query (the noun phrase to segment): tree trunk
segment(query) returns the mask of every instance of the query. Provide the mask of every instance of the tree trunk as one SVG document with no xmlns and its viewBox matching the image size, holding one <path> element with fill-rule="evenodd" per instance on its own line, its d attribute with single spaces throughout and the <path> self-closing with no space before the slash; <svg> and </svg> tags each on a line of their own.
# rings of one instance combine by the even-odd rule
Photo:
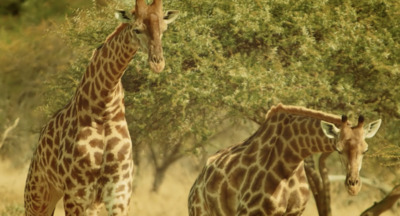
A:
<svg viewBox="0 0 400 216">
<path fill-rule="evenodd" d="M 379 202 L 376 202 L 369 208 L 362 213 L 361 216 L 377 216 L 386 211 L 390 209 L 400 198 L 400 185 L 398 185 L 393 188 L 393 189 L 386 197 Z"/>
</svg>

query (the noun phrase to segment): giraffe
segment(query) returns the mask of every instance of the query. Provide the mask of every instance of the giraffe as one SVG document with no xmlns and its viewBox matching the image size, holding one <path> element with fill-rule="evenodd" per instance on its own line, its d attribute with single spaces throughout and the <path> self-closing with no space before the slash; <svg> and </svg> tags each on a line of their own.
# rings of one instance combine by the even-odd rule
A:
<svg viewBox="0 0 400 216">
<path fill-rule="evenodd" d="M 360 117 L 357 126 L 351 127 L 346 116 L 337 116 L 301 107 L 278 104 L 268 111 L 265 121 L 255 133 L 242 143 L 220 151 L 208 158 L 207 163 L 191 188 L 188 201 L 190 216 L 219 216 L 224 215 L 228 216 L 249 215 L 301 215 L 309 198 L 309 191 L 304 168 L 304 159 L 312 154 L 320 152 L 339 152 L 347 171 L 345 183 L 348 193 L 355 196 L 360 190 L 361 184 L 359 173 L 361 166 L 363 155 L 367 150 L 368 146 L 364 139 L 373 137 L 381 125 L 381 119 L 364 126 L 364 118 Z"/>
<path fill-rule="evenodd" d="M 169 11 L 163 14 L 161 0 L 155 0 L 149 5 L 143 0 L 137 0 L 134 11 L 116 11 L 116 17 L 122 22 L 112 34 L 108 36 L 103 45 L 95 50 L 81 81 L 71 101 L 51 118 L 41 131 L 38 145 L 34 153 L 27 176 L 24 197 L 25 215 L 32 216 L 44 216 L 53 215 L 56 203 L 63 197 L 65 215 L 97 215 L 100 208 L 104 205 L 109 215 L 127 215 L 131 195 L 134 166 L 132 158 L 132 146 L 125 116 L 124 93 L 121 83 L 121 77 L 138 49 L 148 52 L 148 59 L 150 67 L 154 72 L 161 72 L 165 66 L 161 43 L 161 38 L 168 25 L 177 18 L 179 11 Z"/>
</svg>

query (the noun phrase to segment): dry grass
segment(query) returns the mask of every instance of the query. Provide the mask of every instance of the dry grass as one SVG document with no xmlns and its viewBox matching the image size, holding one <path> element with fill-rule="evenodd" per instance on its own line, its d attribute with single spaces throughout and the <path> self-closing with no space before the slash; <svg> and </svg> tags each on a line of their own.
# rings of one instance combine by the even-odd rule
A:
<svg viewBox="0 0 400 216">
<path fill-rule="evenodd" d="M 179 163 L 175 164 L 166 175 L 165 181 L 158 193 L 150 192 L 152 180 L 152 175 L 151 170 L 148 164 L 143 165 L 141 174 L 137 179 L 136 184 L 137 186 L 131 202 L 131 210 L 130 215 L 154 216 L 182 216 L 187 215 L 187 196 L 191 186 L 197 174 L 189 169 L 190 159 L 185 159 Z M 0 216 L 16 216 L 23 215 L 23 192 L 25 179 L 27 170 L 27 165 L 24 169 L 18 170 L 13 170 L 8 162 L 2 161 L 0 165 Z M 348 196 L 345 191 L 342 183 L 334 183 L 332 186 L 332 212 L 334 216 L 339 215 L 343 216 L 358 215 L 375 201 L 382 198 L 383 195 L 376 190 L 372 188 L 365 186 L 357 197 L 352 197 Z M 314 199 L 310 199 L 304 215 L 308 216 L 317 215 Z M 56 210 L 55 216 L 64 215 L 61 201 Z M 398 215 L 399 207 L 391 212 L 384 213 L 383 216 L 391 216 Z M 107 215 L 103 210 L 102 215 Z"/>
</svg>

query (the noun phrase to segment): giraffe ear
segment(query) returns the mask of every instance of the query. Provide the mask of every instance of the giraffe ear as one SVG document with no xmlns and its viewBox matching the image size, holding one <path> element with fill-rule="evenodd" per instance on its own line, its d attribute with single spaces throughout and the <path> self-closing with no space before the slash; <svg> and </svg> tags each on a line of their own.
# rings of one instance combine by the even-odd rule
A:
<svg viewBox="0 0 400 216">
<path fill-rule="evenodd" d="M 133 16 L 131 12 L 123 10 L 116 10 L 115 15 L 115 16 L 120 22 L 125 23 L 131 22 L 133 20 Z"/>
<path fill-rule="evenodd" d="M 323 131 L 325 135 L 329 138 L 333 138 L 337 137 L 340 131 L 340 129 L 339 129 L 333 124 L 325 121 L 321 121 L 321 123 L 320 124 Z"/>
<path fill-rule="evenodd" d="M 167 25 L 175 21 L 175 20 L 178 16 L 179 15 L 179 11 L 177 10 L 170 10 L 166 12 L 164 16 L 164 20 Z"/>
<path fill-rule="evenodd" d="M 365 126 L 364 127 L 364 137 L 367 138 L 372 138 L 377 132 L 381 125 L 382 120 L 380 119 L 378 120 L 377 120 Z"/>
</svg>

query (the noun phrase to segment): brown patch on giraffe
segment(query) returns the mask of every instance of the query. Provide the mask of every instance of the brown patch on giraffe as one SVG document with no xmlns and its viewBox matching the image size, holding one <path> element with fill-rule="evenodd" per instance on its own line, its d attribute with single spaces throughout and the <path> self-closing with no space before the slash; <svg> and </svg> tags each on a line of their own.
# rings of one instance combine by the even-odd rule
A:
<svg viewBox="0 0 400 216">
<path fill-rule="evenodd" d="M 68 190 L 74 189 L 73 188 L 77 185 L 74 184 L 69 176 L 67 176 L 65 180 L 65 184 L 67 185 L 65 185 Z"/>
<path fill-rule="evenodd" d="M 82 116 L 83 115 L 79 116 L 79 125 L 83 127 L 87 126 L 91 126 L 92 120 L 90 116 L 88 115 L 84 115 Z"/>
<path fill-rule="evenodd" d="M 257 175 L 254 179 L 252 183 L 251 190 L 254 193 L 258 191 L 263 188 L 263 183 L 265 182 L 266 178 L 266 172 L 262 170 L 260 170 Z"/>
<path fill-rule="evenodd" d="M 82 176 L 81 177 L 81 172 L 79 168 L 75 166 L 72 169 L 71 173 L 71 177 L 79 184 L 77 185 L 85 185 L 86 183 Z"/>
<path fill-rule="evenodd" d="M 111 136 L 112 131 L 112 127 L 111 129 L 110 125 L 106 124 L 104 128 L 104 135 L 108 137 L 110 134 Z"/>
<path fill-rule="evenodd" d="M 311 152 L 315 152 L 314 153 L 320 152 L 316 142 L 314 139 L 310 139 L 311 143 Z"/>
<path fill-rule="evenodd" d="M 302 121 L 300 124 L 300 133 L 304 135 L 308 133 L 307 128 L 307 122 L 306 121 Z"/>
<path fill-rule="evenodd" d="M 112 174 L 116 174 L 114 173 L 118 172 L 118 164 L 116 163 L 112 163 L 114 164 L 106 164 L 104 167 L 104 173 L 107 174 L 111 175 Z"/>
<path fill-rule="evenodd" d="M 243 164 L 245 166 L 250 166 L 250 165 L 255 163 L 257 159 L 258 158 L 254 155 L 248 155 L 244 154 L 243 156 L 242 154 L 241 160 L 241 164 Z"/>
<path fill-rule="evenodd" d="M 117 126 L 115 127 L 117 132 L 120 134 L 121 134 L 122 138 L 129 138 L 129 132 L 126 126 Z"/>
<path fill-rule="evenodd" d="M 229 154 L 227 153 L 229 152 L 222 152 L 220 157 L 215 160 L 215 163 L 217 167 L 224 167 L 225 163 L 229 157 L 225 155 Z"/>
<path fill-rule="evenodd" d="M 119 143 L 121 141 L 118 137 L 114 137 L 110 139 L 107 142 L 106 147 L 106 151 L 110 151 L 114 149 Z"/>
<path fill-rule="evenodd" d="M 259 205 L 260 205 L 261 202 L 263 197 L 261 193 L 257 193 L 256 195 L 253 195 L 247 205 L 249 209 L 256 207 Z"/>
<path fill-rule="evenodd" d="M 283 125 L 281 124 L 277 124 L 276 126 L 276 130 L 275 134 L 279 136 L 282 134 Z"/>
<path fill-rule="evenodd" d="M 117 154 L 118 158 L 118 161 L 123 162 L 121 161 L 125 160 L 126 154 L 127 156 L 130 151 L 130 145 L 129 143 L 125 143 L 120 149 Z"/>
<path fill-rule="evenodd" d="M 267 129 L 263 135 L 261 141 L 262 143 L 266 143 L 268 140 L 269 139 L 271 138 L 275 130 L 275 127 L 271 125 L 269 125 Z"/>
<path fill-rule="evenodd" d="M 104 45 L 103 47 L 102 45 L 101 52 L 103 58 L 108 58 L 109 55 L 107 45 Z"/>
<path fill-rule="evenodd" d="M 254 165 L 250 167 L 247 171 L 246 177 L 241 190 L 244 191 L 246 191 L 250 189 L 251 184 L 253 177 L 254 179 L 255 174 L 258 170 L 259 168 L 255 165 Z"/>
<path fill-rule="evenodd" d="M 82 92 L 86 94 L 87 95 L 89 95 L 89 91 L 91 86 L 91 82 L 87 82 L 83 85 L 82 90 Z"/>
<path fill-rule="evenodd" d="M 245 179 L 246 169 L 242 168 L 243 167 L 238 167 L 238 168 L 234 170 L 234 172 L 230 175 L 229 182 L 230 184 L 233 188 L 238 190 L 242 184 L 244 177 Z"/>
<path fill-rule="evenodd" d="M 65 172 L 65 170 L 62 164 L 61 163 L 58 167 L 58 173 L 62 176 L 64 176 Z"/>
<path fill-rule="evenodd" d="M 50 148 L 54 147 L 53 146 L 53 142 L 51 138 L 47 137 L 46 136 L 45 141 L 46 145 Z"/>
<path fill-rule="evenodd" d="M 293 136 L 293 132 L 291 131 L 291 127 L 289 126 L 285 126 L 283 130 L 283 134 L 282 134 L 285 140 L 290 140 L 292 137 Z"/>
<path fill-rule="evenodd" d="M 298 123 L 294 121 L 295 122 L 292 122 L 291 126 L 293 130 L 293 132 L 295 135 L 299 135 L 300 133 L 300 131 Z"/>
<path fill-rule="evenodd" d="M 266 199 L 265 197 L 262 203 L 262 209 L 266 215 L 272 215 L 274 212 L 274 204 L 271 200 L 271 199 L 266 197 Z"/>
<path fill-rule="evenodd" d="M 121 170 L 126 170 L 131 166 L 127 163 L 121 166 Z"/>
<path fill-rule="evenodd" d="M 96 152 L 94 153 L 95 165 L 99 165 L 97 166 L 101 165 L 103 158 L 103 153 L 99 152 Z"/>
<path fill-rule="evenodd" d="M 277 122 L 278 118 L 278 116 L 277 115 L 273 115 L 272 117 L 271 115 L 271 122 L 273 123 Z"/>
<path fill-rule="evenodd" d="M 91 129 L 88 128 L 80 130 L 77 136 L 77 139 L 80 140 L 86 140 L 92 133 Z"/>
<path fill-rule="evenodd" d="M 286 162 L 294 164 L 300 163 L 298 162 L 302 161 L 302 157 L 301 159 L 298 154 L 296 154 L 293 150 L 288 147 L 287 147 L 284 152 L 284 156 L 286 160 Z"/>
<path fill-rule="evenodd" d="M 209 180 L 207 181 L 206 185 L 207 191 L 209 191 L 211 193 L 217 193 L 220 186 L 224 178 L 223 174 L 219 171 L 215 169 L 211 176 Z"/>
<path fill-rule="evenodd" d="M 76 158 L 77 158 L 81 156 L 86 154 L 87 153 L 87 149 L 85 145 L 76 145 L 74 149 L 73 155 L 75 159 Z"/>
<path fill-rule="evenodd" d="M 299 192 L 300 190 L 301 197 L 305 197 L 306 201 L 310 195 L 310 192 L 308 188 L 306 187 L 300 187 Z"/>
<path fill-rule="evenodd" d="M 306 146 L 306 147 L 311 148 L 311 141 L 309 137 L 307 136 L 305 137 L 304 138 L 304 142 Z"/>
<path fill-rule="evenodd" d="M 95 171 L 86 171 L 85 174 L 86 178 L 88 182 L 88 184 L 93 183 L 98 175 L 99 175 L 99 171 L 97 170 Z"/>
<path fill-rule="evenodd" d="M 120 175 L 118 174 L 114 175 L 112 178 L 112 182 L 115 183 L 119 182 L 120 178 Z"/>
<path fill-rule="evenodd" d="M 82 198 L 86 195 L 85 188 L 82 188 L 78 190 L 75 194 L 75 196 L 79 197 L 83 197 Z"/>
<path fill-rule="evenodd" d="M 252 142 L 248 145 L 247 146 L 246 151 L 245 149 L 244 154 L 252 154 L 257 153 L 258 149 L 258 145 L 257 141 L 254 141 Z"/>
<path fill-rule="evenodd" d="M 85 156 L 78 160 L 77 159 L 77 163 L 78 163 L 80 167 L 86 167 L 84 166 L 85 164 L 87 168 L 88 167 L 90 167 L 91 163 L 90 156 L 91 155 L 87 154 Z"/>
<path fill-rule="evenodd" d="M 295 180 L 292 178 L 290 179 L 288 184 L 289 188 L 293 188 L 296 184 Z"/>
<path fill-rule="evenodd" d="M 231 170 L 237 166 L 239 164 L 240 160 L 240 155 L 238 154 L 234 154 L 236 155 L 233 155 L 228 163 L 226 164 L 225 171 L 227 174 L 231 173 Z"/>
<path fill-rule="evenodd" d="M 116 192 L 123 192 L 125 189 L 125 185 L 119 185 L 121 186 L 117 187 Z"/>
<path fill-rule="evenodd" d="M 228 215 L 234 215 L 235 209 L 234 210 L 236 196 L 235 198 L 235 192 L 231 189 L 230 189 L 228 184 L 226 183 L 228 182 L 223 182 L 221 187 L 220 192 L 219 200 L 221 205 L 222 211 Z"/>
<path fill-rule="evenodd" d="M 284 113 L 279 113 L 278 116 L 278 121 L 281 122 L 283 121 L 286 116 L 286 114 Z"/>
<path fill-rule="evenodd" d="M 275 148 L 277 152 L 277 155 L 282 155 L 283 151 L 283 150 L 285 146 L 280 137 L 278 137 L 275 144 Z"/>
<path fill-rule="evenodd" d="M 204 179 L 207 183 L 209 180 L 209 179 L 213 173 L 214 171 L 212 167 L 208 167 L 210 168 L 206 169 L 205 174 L 205 179 Z"/>
<path fill-rule="evenodd" d="M 109 152 L 106 156 L 106 163 L 109 162 L 111 162 L 115 160 L 114 154 L 110 152 L 110 154 Z"/>
<path fill-rule="evenodd" d="M 51 153 L 50 149 L 46 148 L 45 156 L 44 160 L 46 160 L 51 157 L 52 153 Z M 46 162 L 47 164 L 47 161 Z"/>
<path fill-rule="evenodd" d="M 91 62 L 87 70 L 89 71 L 89 74 L 91 78 L 94 78 L 95 74 L 95 70 L 93 62 L 92 64 Z"/>
<path fill-rule="evenodd" d="M 291 174 L 290 170 L 287 169 L 284 163 L 285 162 L 279 161 L 278 161 L 272 169 L 275 174 L 281 179 L 287 179 Z"/>
<path fill-rule="evenodd" d="M 89 141 L 89 145 L 93 148 L 96 148 L 103 149 L 104 145 L 103 140 L 97 139 L 93 139 Z"/>
<path fill-rule="evenodd" d="M 294 152 L 299 152 L 300 151 L 299 147 L 297 143 L 297 141 L 298 140 L 294 139 L 290 141 L 289 146 L 292 148 Z"/>
<path fill-rule="evenodd" d="M 301 201 L 299 192 L 296 190 L 294 190 L 290 193 L 289 198 L 287 204 L 289 206 L 301 206 Z"/>
<path fill-rule="evenodd" d="M 90 98 L 92 101 L 96 101 L 97 97 L 98 97 L 96 92 L 95 85 L 96 84 L 92 84 L 90 88 Z"/>
<path fill-rule="evenodd" d="M 308 123 L 308 128 L 309 134 L 310 136 L 314 136 L 316 133 L 316 128 L 314 126 L 314 122 L 310 120 Z"/>
<path fill-rule="evenodd" d="M 305 158 L 311 155 L 311 152 L 306 148 L 302 148 L 300 151 L 300 156 L 303 158 Z"/>
<path fill-rule="evenodd" d="M 48 124 L 47 129 L 47 133 L 51 138 L 54 134 L 54 122 L 52 121 Z"/>
</svg>

